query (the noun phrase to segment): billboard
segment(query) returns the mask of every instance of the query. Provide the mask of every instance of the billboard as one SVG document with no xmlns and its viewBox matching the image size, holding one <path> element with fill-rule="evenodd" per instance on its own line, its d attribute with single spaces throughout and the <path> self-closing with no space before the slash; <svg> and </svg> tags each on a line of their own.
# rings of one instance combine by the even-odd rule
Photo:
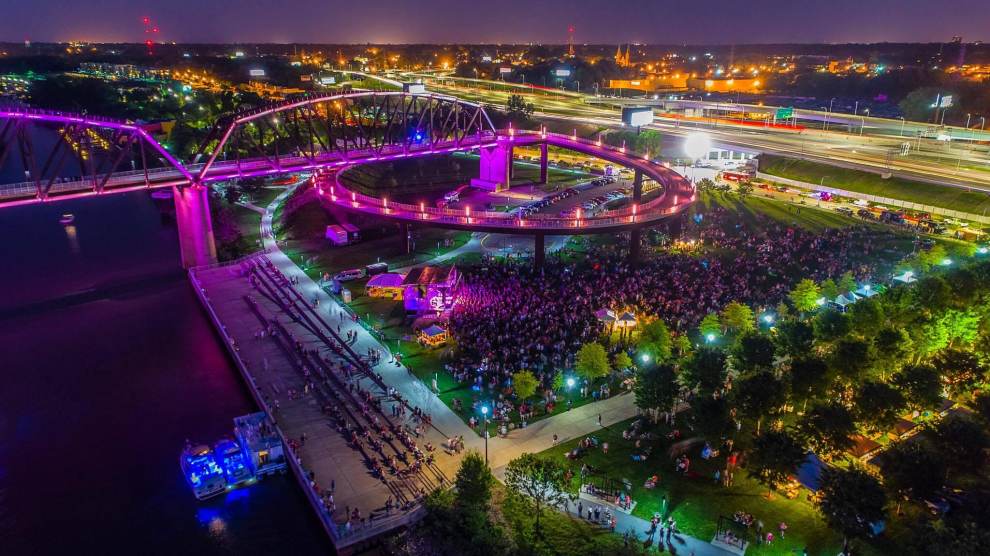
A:
<svg viewBox="0 0 990 556">
<path fill-rule="evenodd" d="M 502 74 L 509 74 L 513 71 L 511 67 L 500 67 L 499 69 L 499 73 Z"/>
<path fill-rule="evenodd" d="M 323 76 L 319 78 L 319 80 L 320 84 L 325 85 L 332 85 L 336 83 L 336 81 L 335 77 L 331 76 Z"/>
<path fill-rule="evenodd" d="M 622 118 L 623 124 L 628 126 L 637 127 L 648 125 L 653 122 L 654 116 L 653 109 L 650 107 L 624 107 L 622 110 Z"/>
<path fill-rule="evenodd" d="M 252 77 L 263 77 L 266 75 L 264 69 L 250 69 L 248 74 Z"/>
<path fill-rule="evenodd" d="M 569 77 L 571 74 L 571 70 L 569 69 L 556 69 L 554 73 L 556 77 Z"/>
<path fill-rule="evenodd" d="M 426 93 L 425 86 L 421 83 L 403 83 L 403 91 L 408 93 L 415 94 L 422 94 Z"/>
</svg>

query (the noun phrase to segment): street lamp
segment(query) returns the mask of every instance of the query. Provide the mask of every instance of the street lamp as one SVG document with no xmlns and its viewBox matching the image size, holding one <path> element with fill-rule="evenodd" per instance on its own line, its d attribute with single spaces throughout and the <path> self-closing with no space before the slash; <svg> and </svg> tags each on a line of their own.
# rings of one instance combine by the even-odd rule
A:
<svg viewBox="0 0 990 556">
<path fill-rule="evenodd" d="M 568 404 L 570 407 L 571 403 L 571 395 L 570 393 L 576 382 L 574 378 L 573 377 L 569 377 L 566 379 L 566 383 L 568 392 Z"/>
<path fill-rule="evenodd" d="M 650 359 L 650 355 L 645 353 L 641 355 L 641 361 L 645 364 L 649 363 Z"/>
<path fill-rule="evenodd" d="M 714 333 L 709 333 L 705 336 L 707 343 L 711 343 L 715 341 L 716 337 Z"/>
<path fill-rule="evenodd" d="M 486 466 L 488 463 L 488 437 L 489 435 L 488 420 L 487 416 L 489 409 L 487 406 L 482 406 L 481 410 L 483 415 L 484 425 L 485 451 L 485 458 Z"/>
</svg>

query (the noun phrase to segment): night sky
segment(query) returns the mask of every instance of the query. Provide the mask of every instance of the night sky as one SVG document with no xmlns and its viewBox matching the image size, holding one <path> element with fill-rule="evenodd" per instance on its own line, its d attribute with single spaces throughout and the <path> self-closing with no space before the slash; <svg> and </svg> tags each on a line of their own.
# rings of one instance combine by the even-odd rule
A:
<svg viewBox="0 0 990 556">
<path fill-rule="evenodd" d="M 702 2 L 653 0 L 411 0 L 0 0 L 0 40 L 135 42 L 145 40 L 141 16 L 149 15 L 160 25 L 160 40 L 182 42 L 289 42 L 356 43 L 526 42 L 565 43 L 568 23 L 576 27 L 576 43 L 645 42 L 657 44 L 691 43 L 854 42 L 944 42 L 958 34 L 968 41 L 990 39 L 990 8 L 985 0 L 713 0 Z"/>
</svg>

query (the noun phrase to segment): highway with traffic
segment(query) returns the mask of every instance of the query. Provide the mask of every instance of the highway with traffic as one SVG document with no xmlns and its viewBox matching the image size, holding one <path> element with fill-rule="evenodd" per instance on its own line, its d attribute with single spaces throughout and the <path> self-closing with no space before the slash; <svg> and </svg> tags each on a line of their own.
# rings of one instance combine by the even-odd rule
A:
<svg viewBox="0 0 990 556">
<path fill-rule="evenodd" d="M 858 123 L 831 125 L 829 129 L 804 127 L 790 129 L 744 125 L 716 117 L 685 119 L 659 113 L 648 128 L 681 137 L 703 129 L 711 138 L 713 146 L 755 153 L 767 153 L 800 158 L 848 168 L 861 169 L 923 182 L 990 192 L 990 147 L 985 144 L 990 135 L 973 129 L 939 128 L 954 140 L 948 141 L 918 135 L 919 130 L 928 130 L 929 125 L 878 118 L 855 118 Z M 521 95 L 536 107 L 534 115 L 540 118 L 618 129 L 622 125 L 619 107 L 600 103 L 600 97 L 564 91 L 475 79 L 440 77 L 429 74 L 405 74 L 406 79 L 422 79 L 431 91 L 453 94 L 469 100 L 504 106 L 510 95 Z"/>
</svg>

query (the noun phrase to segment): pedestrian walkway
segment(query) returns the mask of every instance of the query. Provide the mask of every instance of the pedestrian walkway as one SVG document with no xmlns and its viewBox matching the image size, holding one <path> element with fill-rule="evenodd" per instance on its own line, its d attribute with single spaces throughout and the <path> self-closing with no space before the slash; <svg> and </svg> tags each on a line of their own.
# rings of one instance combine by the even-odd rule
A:
<svg viewBox="0 0 990 556">
<path fill-rule="evenodd" d="M 390 359 L 389 351 L 342 307 L 336 299 L 328 294 L 281 251 L 272 233 L 272 220 L 276 207 L 295 190 L 293 185 L 265 208 L 261 224 L 263 243 L 268 259 L 287 277 L 297 279 L 295 287 L 305 299 L 319 300 L 319 311 L 325 312 L 331 325 L 340 324 L 339 336 L 353 334 L 355 339 L 349 346 L 359 355 L 376 352 L 382 355 L 380 363 L 371 367 L 389 387 L 396 389 L 411 405 L 419 407 L 431 416 L 432 424 L 444 437 L 463 436 L 466 449 L 485 453 L 485 439 L 479 436 L 422 382 L 400 363 Z M 511 431 L 504 437 L 489 437 L 487 444 L 490 464 L 496 477 L 503 481 L 505 465 L 523 453 L 537 453 L 552 447 L 555 434 L 559 443 L 585 436 L 635 416 L 637 412 L 632 393 L 625 393 L 567 411 Z M 726 556 L 731 554 L 704 541 L 676 533 L 672 538 L 672 552 L 702 556 Z M 628 532 L 641 542 L 649 537 L 650 522 L 617 511 L 617 534 Z M 475 236 L 469 243 L 437 259 L 442 260 L 478 241 Z M 570 507 L 570 513 L 576 512 L 576 507 Z"/>
<path fill-rule="evenodd" d="M 673 533 L 668 540 L 659 527 L 651 534 L 651 523 L 646 520 L 619 512 L 613 510 L 612 514 L 616 520 L 615 534 L 627 535 L 631 538 L 643 543 L 649 542 L 649 546 L 655 546 L 661 550 L 669 550 L 672 554 L 701 556 L 737 556 L 732 552 L 715 546 L 708 542 L 680 533 Z M 569 504 L 565 512 L 573 517 L 587 520 L 587 513 L 589 509 L 593 510 L 596 504 L 581 500 L 584 515 L 578 515 L 576 504 Z M 603 512 L 607 506 L 598 505 Z"/>
</svg>

